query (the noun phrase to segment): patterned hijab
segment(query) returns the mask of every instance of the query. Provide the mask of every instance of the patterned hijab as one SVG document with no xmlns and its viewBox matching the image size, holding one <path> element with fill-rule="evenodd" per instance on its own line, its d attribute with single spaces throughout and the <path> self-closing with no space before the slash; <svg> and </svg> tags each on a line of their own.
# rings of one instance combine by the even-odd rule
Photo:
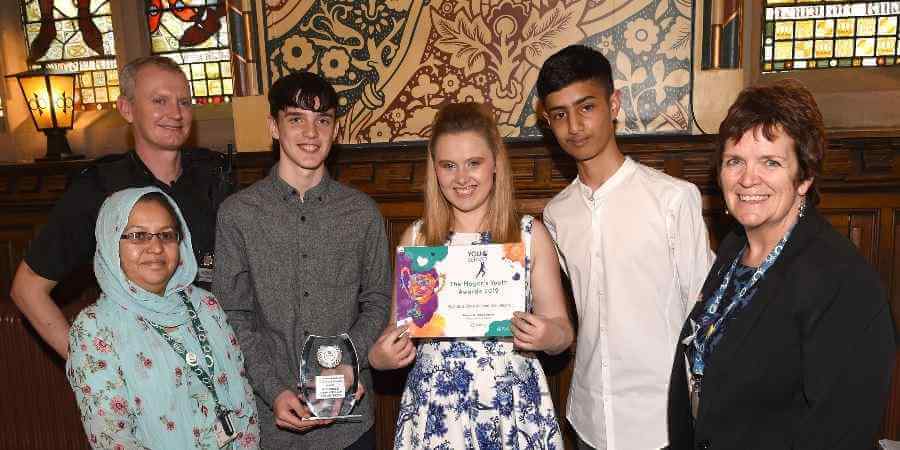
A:
<svg viewBox="0 0 900 450">
<path fill-rule="evenodd" d="M 184 361 L 150 328 L 142 323 L 142 318 L 165 327 L 173 327 L 188 323 L 190 319 L 181 292 L 187 295 L 209 337 L 209 347 L 215 362 L 216 373 L 211 374 L 221 403 L 228 410 L 237 411 L 233 421 L 237 430 L 246 430 L 256 405 L 247 403 L 241 365 L 232 350 L 230 328 L 223 334 L 212 315 L 206 311 L 213 299 L 209 292 L 191 285 L 197 271 L 197 263 L 191 247 L 191 237 L 186 223 L 178 207 L 171 198 L 162 193 L 172 206 L 181 225 L 182 239 L 179 246 L 181 261 L 169 280 L 162 296 L 147 291 L 128 279 L 120 266 L 119 241 L 134 206 L 145 194 L 162 191 L 154 187 L 126 189 L 113 194 L 102 204 L 96 227 L 97 248 L 94 263 L 95 274 L 103 292 L 95 307 L 98 317 L 102 315 L 116 337 L 115 350 L 123 379 L 131 396 L 141 399 L 141 414 L 136 417 L 140 437 L 153 448 L 186 448 L 185 444 L 196 440 L 195 429 L 211 426 L 215 415 L 211 411 L 205 419 L 192 415 L 188 406 L 195 399 L 182 395 L 190 384 L 201 385 L 200 380 L 186 380 L 183 385 L 175 382 L 179 370 L 186 377 L 196 377 L 184 365 Z M 189 350 L 193 346 L 199 351 L 199 341 L 184 342 Z M 161 417 L 178 424 L 173 431 Z M 148 367 L 145 358 L 153 358 L 153 363 Z M 208 366 L 202 362 L 200 366 L 207 370 Z"/>
<path fill-rule="evenodd" d="M 191 238 L 187 224 L 174 201 L 162 191 L 155 187 L 127 189 L 117 192 L 108 197 L 100 209 L 95 230 L 97 246 L 94 261 L 94 271 L 100 287 L 105 296 L 120 306 L 155 323 L 167 327 L 182 325 L 188 321 L 187 309 L 180 297 L 182 291 L 192 283 L 197 273 L 197 263 L 192 249 Z M 171 205 L 176 213 L 183 237 L 179 245 L 180 262 L 168 283 L 162 296 L 145 290 L 127 278 L 120 264 L 119 244 L 121 235 L 126 227 L 131 212 L 135 204 L 145 195 L 153 192 L 161 193 Z M 195 295 L 191 302 L 197 307 L 201 298 Z"/>
</svg>

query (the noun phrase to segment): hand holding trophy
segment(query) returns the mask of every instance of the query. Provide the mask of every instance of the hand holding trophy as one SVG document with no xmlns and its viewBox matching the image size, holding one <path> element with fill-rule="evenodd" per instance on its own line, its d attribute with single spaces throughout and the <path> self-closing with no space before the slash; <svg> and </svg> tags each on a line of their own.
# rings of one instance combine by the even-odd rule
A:
<svg viewBox="0 0 900 450">
<path fill-rule="evenodd" d="M 362 387 L 359 378 L 359 367 L 357 353 L 349 336 L 345 333 L 337 336 L 325 336 L 309 335 L 302 346 L 299 388 L 301 400 L 315 419 L 349 419 L 362 417 L 350 414 L 355 405 Z"/>
</svg>

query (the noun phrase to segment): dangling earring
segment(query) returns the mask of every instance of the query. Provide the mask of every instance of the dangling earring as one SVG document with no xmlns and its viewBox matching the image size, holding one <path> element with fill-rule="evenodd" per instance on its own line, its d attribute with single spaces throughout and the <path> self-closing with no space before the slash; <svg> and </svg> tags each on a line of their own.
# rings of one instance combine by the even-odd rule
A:
<svg viewBox="0 0 900 450">
<path fill-rule="evenodd" d="M 730 215 L 730 212 L 728 208 L 726 206 L 725 211 L 725 215 Z"/>
<path fill-rule="evenodd" d="M 806 199 L 805 195 L 801 197 L 801 202 L 798 209 L 798 217 L 802 218 L 804 216 L 806 207 Z"/>
</svg>

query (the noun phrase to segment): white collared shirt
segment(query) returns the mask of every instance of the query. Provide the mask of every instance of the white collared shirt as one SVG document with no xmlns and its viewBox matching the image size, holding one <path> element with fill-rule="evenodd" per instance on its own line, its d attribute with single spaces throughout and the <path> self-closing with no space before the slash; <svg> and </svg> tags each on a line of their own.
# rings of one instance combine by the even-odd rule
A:
<svg viewBox="0 0 900 450">
<path fill-rule="evenodd" d="M 594 192 L 577 179 L 552 199 L 544 209 L 544 222 L 557 245 L 561 264 L 571 281 L 579 318 L 575 367 L 568 400 L 567 417 L 583 441 L 598 449 L 621 450 L 659 449 L 667 445 L 666 411 L 669 376 L 680 330 L 695 301 L 714 258 L 703 219 L 700 194 L 697 186 L 627 159 L 614 175 Z"/>
</svg>

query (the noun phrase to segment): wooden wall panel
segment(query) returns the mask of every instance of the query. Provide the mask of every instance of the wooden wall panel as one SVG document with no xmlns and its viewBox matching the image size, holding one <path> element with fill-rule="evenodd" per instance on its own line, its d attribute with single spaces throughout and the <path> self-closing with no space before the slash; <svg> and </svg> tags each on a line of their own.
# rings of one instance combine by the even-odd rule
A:
<svg viewBox="0 0 900 450">
<path fill-rule="evenodd" d="M 65 380 L 63 363 L 39 340 L 6 296 L 12 273 L 36 231 L 63 190 L 65 177 L 82 169 L 89 161 L 0 166 L 0 346 L 0 383 L 7 394 L 0 412 L 0 448 L 86 448 L 73 397 Z M 896 326 L 900 325 L 900 248 L 895 244 L 900 238 L 900 137 L 873 137 L 865 135 L 845 135 L 832 139 L 819 185 L 824 194 L 820 208 L 835 228 L 854 242 L 868 261 L 877 267 L 888 289 Z M 338 151 L 328 164 L 332 176 L 373 196 L 384 216 L 386 230 L 392 246 L 396 246 L 404 230 L 421 215 L 425 165 L 425 146 L 418 144 Z M 623 152 L 638 160 L 697 184 L 703 194 L 704 215 L 714 249 L 734 224 L 734 219 L 725 214 L 711 164 L 715 138 L 707 136 L 656 136 L 620 139 Z M 548 200 L 571 182 L 577 172 L 571 159 L 556 149 L 539 142 L 516 141 L 508 143 L 519 211 L 539 216 Z M 377 448 L 390 448 L 406 370 L 375 373 Z M 573 362 L 572 353 L 541 358 L 560 420 L 566 432 L 567 447 L 572 449 L 572 432 L 563 418 Z M 59 285 L 53 294 L 70 319 L 97 294 L 89 266 Z M 270 153 L 239 154 L 235 163 L 241 188 L 265 177 L 274 159 Z M 881 436 L 900 439 L 900 380 L 895 378 Z"/>
<path fill-rule="evenodd" d="M 12 278 L 19 263 L 24 256 L 34 232 L 33 226 L 26 224 L 16 224 L 6 225 L 0 224 L 0 292 L 9 292 Z"/>
<path fill-rule="evenodd" d="M 891 400 L 888 405 L 883 426 L 883 435 L 890 436 L 896 440 L 900 440 L 900 379 L 900 354 L 895 362 L 894 378 L 891 393 Z M 896 276 L 900 273 L 900 246 L 895 245 L 892 249 L 891 267 L 893 276 L 892 283 L 887 284 L 889 291 L 889 297 L 892 301 L 893 316 L 895 331 L 898 337 L 898 345 L 900 345 L 900 300 L 900 276 Z M 893 243 L 900 242 L 900 209 L 894 209 L 890 216 L 892 219 Z"/>
<path fill-rule="evenodd" d="M 14 309 L 7 299 L 0 306 L 0 343 L 3 349 L 0 358 L 0 384 L 3 388 L 3 406 L 0 410 L 0 448 L 8 450 L 57 449 L 63 450 L 88 449 L 74 397 L 64 373 L 64 362 L 47 346 L 40 340 L 34 331 Z"/>
<path fill-rule="evenodd" d="M 822 213 L 835 229 L 851 241 L 870 264 L 874 267 L 878 266 L 877 254 L 878 242 L 878 210 L 857 210 L 823 209 Z"/>
</svg>

